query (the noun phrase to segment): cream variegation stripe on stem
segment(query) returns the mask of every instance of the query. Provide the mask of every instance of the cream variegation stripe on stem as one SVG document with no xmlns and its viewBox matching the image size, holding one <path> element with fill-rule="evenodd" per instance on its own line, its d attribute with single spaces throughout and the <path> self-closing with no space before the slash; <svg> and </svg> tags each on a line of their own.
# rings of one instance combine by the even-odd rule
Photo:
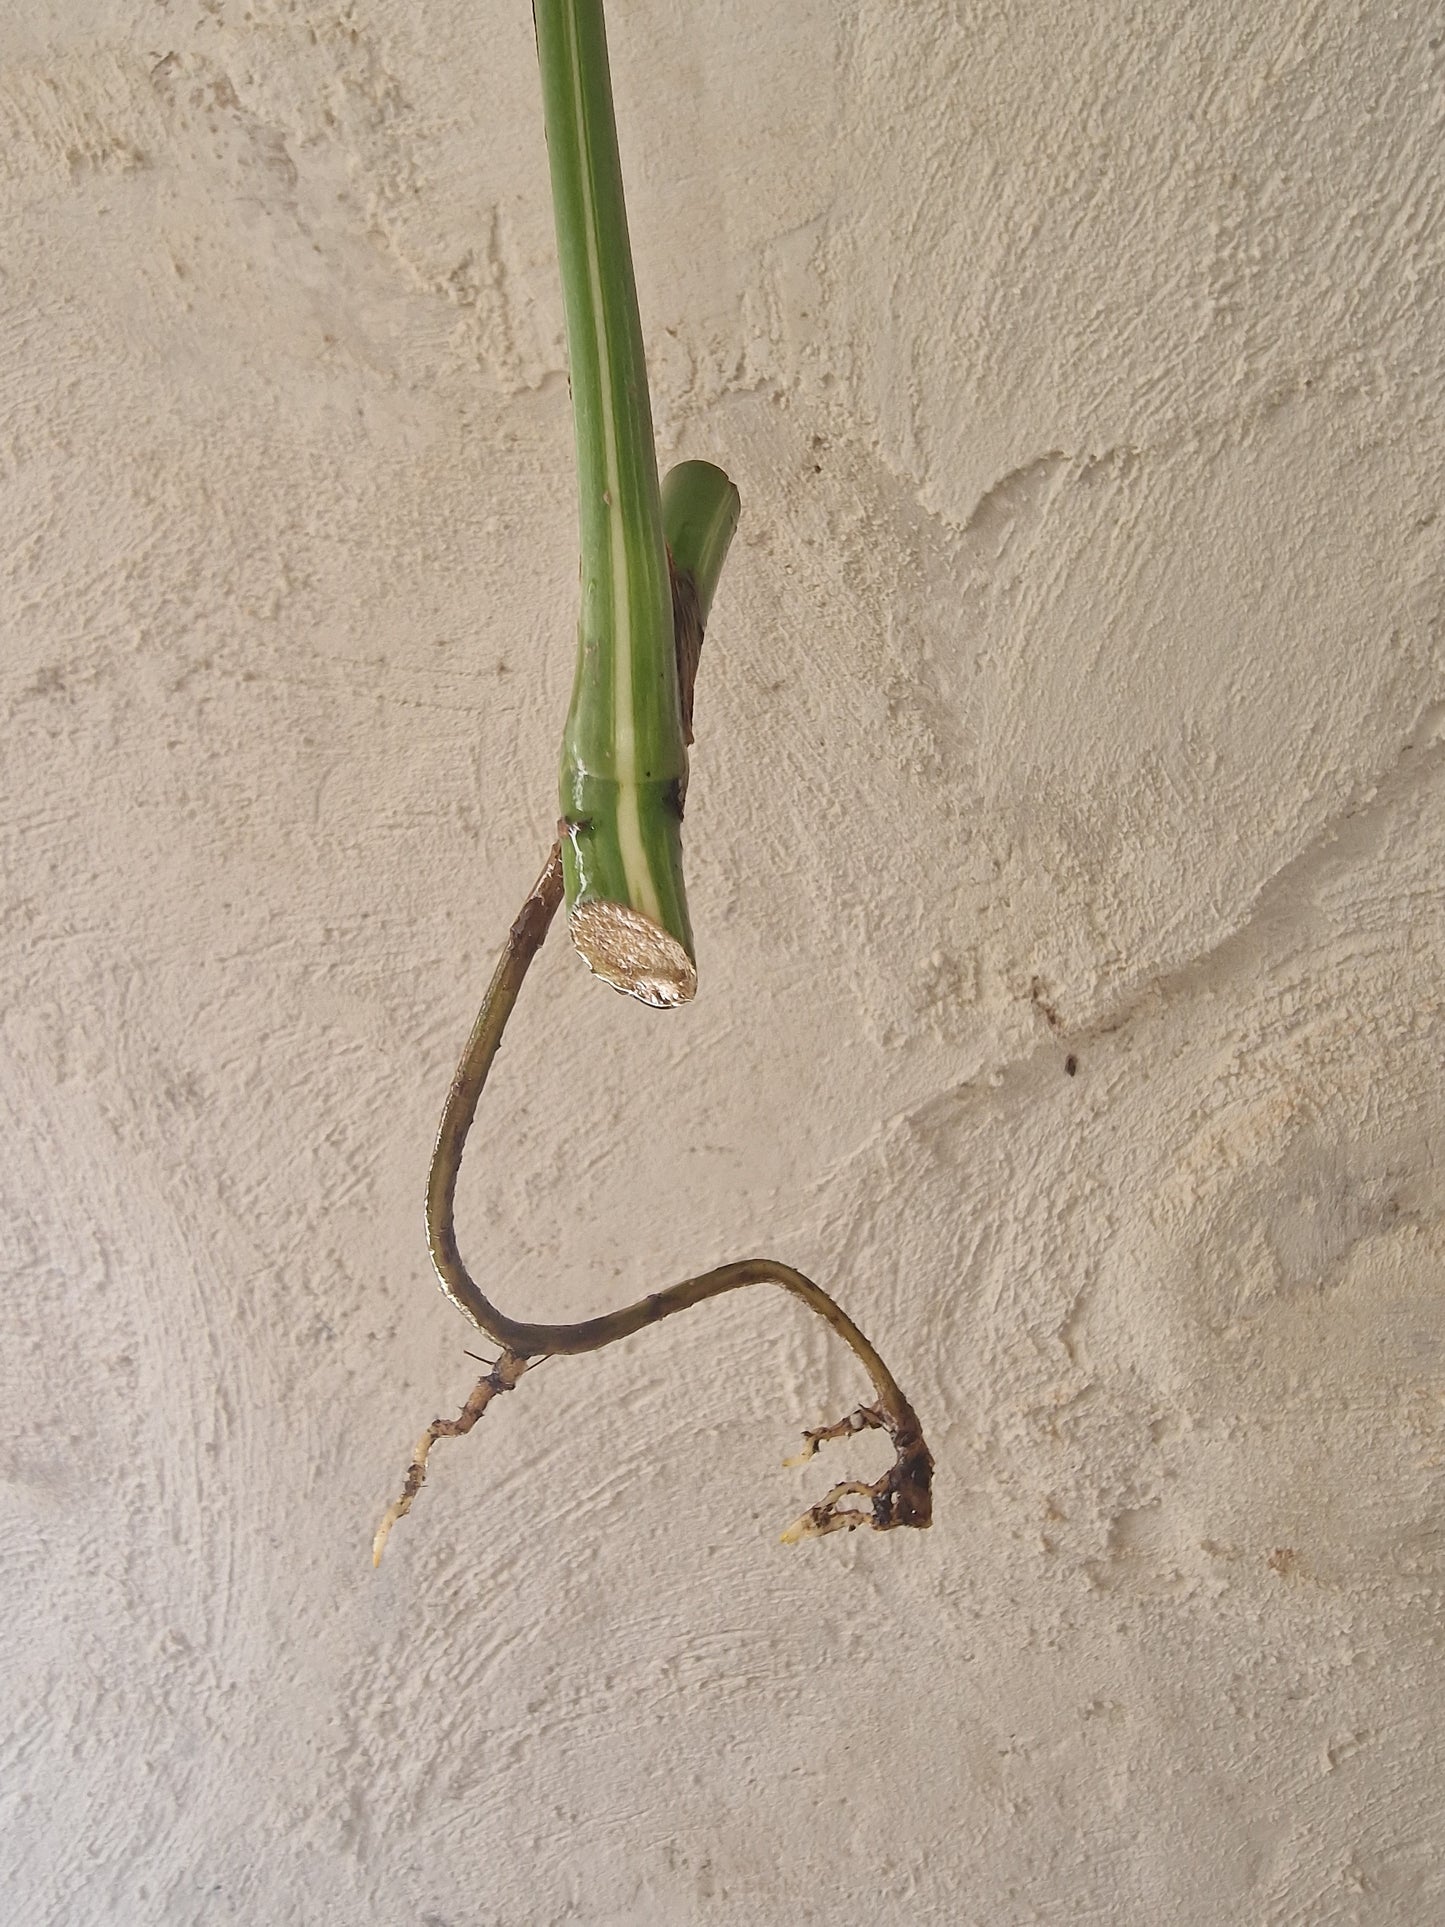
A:
<svg viewBox="0 0 1445 1927">
<path fill-rule="evenodd" d="M 578 460 L 581 592 L 577 670 L 564 738 L 560 782 L 566 897 L 573 940 L 596 972 L 648 1002 L 673 1005 L 692 996 L 696 977 L 681 860 L 681 808 L 688 770 L 673 644 L 672 601 L 662 523 L 645 360 L 632 268 L 601 0 L 536 0 L 535 19 L 564 301 Z"/>
</svg>

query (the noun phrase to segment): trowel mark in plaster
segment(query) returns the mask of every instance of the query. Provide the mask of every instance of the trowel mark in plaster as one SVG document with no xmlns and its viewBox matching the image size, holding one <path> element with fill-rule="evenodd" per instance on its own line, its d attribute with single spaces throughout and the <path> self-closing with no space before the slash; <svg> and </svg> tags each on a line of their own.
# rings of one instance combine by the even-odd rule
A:
<svg viewBox="0 0 1445 1927">
<path fill-rule="evenodd" d="M 481 255 L 469 248 L 449 273 L 430 276 L 408 257 L 396 235 L 387 229 L 387 246 L 427 293 L 440 293 L 466 313 L 461 331 L 478 361 L 487 367 L 504 394 L 515 395 L 541 390 L 551 378 L 565 376 L 566 366 L 560 329 L 547 345 L 534 338 L 529 351 L 522 348 L 519 338 L 524 319 L 538 314 L 539 304 L 516 263 L 502 207 L 494 204 L 488 218 L 486 243 Z"/>
<path fill-rule="evenodd" d="M 1122 442 L 1093 453 L 1071 453 L 1054 448 L 1013 468 L 988 485 L 958 528 L 966 551 L 970 549 L 990 563 L 999 561 L 1016 532 L 1044 521 L 1065 489 L 1073 487 L 1094 488 L 1106 482 L 1121 482 L 1135 470 L 1143 458 L 1143 450 Z M 921 506 L 949 526 L 947 517 L 929 506 L 921 489 L 916 491 Z"/>
<path fill-rule="evenodd" d="M 332 157 L 339 151 L 355 175 L 365 175 L 372 189 L 366 213 L 371 241 L 405 271 L 414 288 L 468 311 L 464 335 L 505 394 L 531 393 L 565 370 L 558 308 L 553 338 L 523 346 L 530 316 L 548 309 L 526 285 L 524 271 L 517 267 L 502 206 L 491 207 L 483 249 L 469 249 L 447 270 L 418 260 L 398 219 L 421 189 L 414 160 L 398 131 L 409 110 L 400 86 L 365 35 L 349 29 L 340 40 L 312 39 L 305 50 L 313 60 L 324 58 L 312 92 L 333 104 L 322 110 Z M 171 51 L 147 67 L 124 71 L 124 93 L 134 96 L 143 88 L 163 101 L 169 129 L 156 124 L 151 146 L 164 146 L 166 133 L 188 126 L 194 114 L 229 117 L 247 143 L 241 154 L 269 170 L 287 213 L 310 238 L 298 201 L 305 182 L 292 153 L 312 146 L 316 130 L 265 119 L 249 107 L 222 66 L 208 55 Z M 118 149 L 119 136 L 86 139 L 83 151 Z M 324 57 L 330 47 L 345 54 L 339 65 Z M 146 106 L 133 100 L 125 104 L 133 116 Z M 274 187 L 263 196 L 268 205 L 277 199 Z M 0 115 L 7 104 L 0 90 Z"/>
<path fill-rule="evenodd" d="M 927 471 L 900 466 L 880 435 L 870 441 L 870 451 L 928 517 L 949 534 L 971 536 L 982 549 L 994 543 L 993 561 L 1003 554 L 1014 526 L 1046 515 L 1069 482 L 1091 486 L 1107 479 L 1123 479 L 1145 460 L 1166 461 L 1185 452 L 1205 466 L 1229 450 L 1249 443 L 1258 431 L 1310 399 L 1327 401 L 1336 410 L 1345 402 L 1359 399 L 1358 368 L 1368 357 L 1373 345 L 1362 342 L 1357 350 L 1341 350 L 1285 375 L 1262 376 L 1227 407 L 1207 414 L 1181 412 L 1142 443 L 1120 440 L 1090 453 L 1052 448 L 1016 464 L 987 484 L 962 519 L 937 499 Z M 1436 517 L 1427 514 L 1418 527 L 1430 528 Z M 1339 377 L 1336 389 L 1325 386 L 1331 375 Z"/>
<path fill-rule="evenodd" d="M 827 316 L 828 301 L 822 266 L 828 237 L 827 211 L 770 238 L 761 249 L 760 273 L 743 294 L 735 383 L 746 388 L 764 382 L 781 392 L 796 395 L 833 386 L 827 357 L 820 347 L 821 323 Z"/>
<path fill-rule="evenodd" d="M 1213 1001 L 1234 991 L 1270 1007 L 1270 973 L 1280 958 L 1297 958 L 1307 947 L 1310 924 L 1338 920 L 1338 897 L 1352 875 L 1372 874 L 1400 808 L 1415 804 L 1414 821 L 1422 820 L 1429 785 L 1445 767 L 1445 744 L 1432 741 L 1441 713 L 1431 709 L 1412 733 L 1412 745 L 1429 744 L 1424 756 L 1406 749 L 1388 775 L 1375 784 L 1373 802 L 1358 814 L 1335 824 L 1277 876 L 1246 927 L 1221 946 L 1129 1000 L 1128 1007 L 1089 1034 L 1099 1037 L 1149 1012 L 1152 1026 L 1161 1023 L 1187 999 Z M 925 1198 L 930 1166 L 958 1166 L 953 1134 L 971 1110 L 976 1128 L 984 1129 L 989 1110 L 1002 1123 L 1003 1075 L 992 1088 L 970 1083 L 942 1092 L 881 1122 L 812 1189 L 822 1197 L 851 1169 L 855 1178 L 843 1190 L 861 1198 L 897 1190 L 916 1201 L 910 1219 L 927 1214 Z M 1291 1270 L 1299 1288 L 1320 1288 L 1347 1263 L 1353 1246 L 1419 1216 L 1412 1200 L 1397 1197 L 1385 1166 L 1358 1174 L 1355 1201 L 1307 1249 L 1294 1250 Z M 1232 1170 L 1282 1149 L 1279 1129 L 1298 1130 L 1307 1117 L 1297 1098 L 1284 1098 L 1272 1076 L 1262 1119 L 1245 1105 L 1247 1141 L 1233 1145 L 1225 1161 Z M 1024 1103 L 1052 1101 L 1063 1081 L 1057 1077 L 1056 1045 L 1050 1040 L 1007 1064 L 1012 1099 L 1005 1108 L 1015 1117 Z M 1092 1276 L 1085 1276 L 1053 1327 L 1076 1370 L 1087 1378 L 1092 1368 L 1080 1340 L 1085 1338 Z M 910 1231 L 875 1222 L 872 1210 L 850 1226 L 844 1248 L 850 1265 Z M 997 1174 L 977 1167 L 968 1175 L 983 1195 L 1002 1196 L 1015 1187 L 1021 1172 L 1008 1160 Z M 999 1225 L 974 1225 L 972 1249 L 957 1253 L 956 1276 L 973 1275 Z M 1199 1151 L 1211 1173 L 1219 1163 L 1218 1130 L 1206 1127 Z M 1343 878 L 1320 899 L 1318 871 L 1337 862 Z M 951 1297 L 949 1318 L 971 1319 L 966 1291 Z M 1315 1276 L 1314 1258 L 1327 1258 L 1327 1277 Z M 880 1167 L 864 1182 L 861 1171 L 875 1161 Z M 1237 1100 L 1231 1100 L 1228 1117 L 1240 1117 Z M 951 1337 L 940 1335 L 940 1349 L 952 1349 Z M 1313 1160 L 1299 1152 L 1306 1172 Z M 1096 1233 L 1107 1231 L 1106 1211 Z M 1198 1191 L 1198 1172 L 1188 1188 Z"/>
<path fill-rule="evenodd" d="M 996 560 L 1021 517 L 1038 517 L 1046 511 L 1062 473 L 1071 463 L 1063 451 L 1055 448 L 1006 472 L 984 490 L 961 526 L 964 537 L 971 537 L 980 549 L 990 550 Z"/>
<path fill-rule="evenodd" d="M 1023 1051 L 970 1071 L 969 1075 L 879 1122 L 868 1141 L 902 1121 L 924 1122 L 936 1106 L 952 1108 L 964 1093 L 984 1087 L 994 1093 L 1018 1078 L 1051 1075 L 1058 1047 L 1052 1034 L 1057 1027 L 1074 1052 L 1128 1027 L 1146 1013 L 1159 1020 L 1178 1000 L 1201 993 L 1217 995 L 1262 965 L 1267 941 L 1277 941 L 1315 908 L 1309 890 L 1315 874 L 1331 862 L 1364 863 L 1388 839 L 1394 814 L 1445 774 L 1445 701 L 1424 708 L 1390 768 L 1368 785 L 1365 795 L 1325 821 L 1298 853 L 1261 883 L 1242 921 L 1220 940 L 1174 968 L 1116 998 L 1102 1010 L 1056 1025 L 1047 1025 L 1049 1036 L 1033 1039 Z M 1031 985 L 1029 1002 L 1039 1003 Z"/>
<path fill-rule="evenodd" d="M 885 645 L 867 665 L 873 691 L 884 696 L 890 751 L 885 770 L 871 780 L 870 815 L 893 811 L 899 786 L 928 785 L 928 807 L 953 823 L 961 851 L 982 851 L 988 831 L 963 819 L 966 799 L 987 785 L 980 734 L 987 728 L 969 694 L 980 659 L 966 641 L 977 620 L 950 614 L 933 584 L 956 582 L 967 601 L 1014 577 L 1041 551 L 1058 510 L 1079 491 L 1110 490 L 1091 507 L 1101 541 L 1115 512 L 1109 503 L 1141 463 L 1141 451 L 1123 444 L 1085 455 L 1054 449 L 1012 470 L 986 489 L 962 528 L 950 525 L 923 505 L 915 484 L 862 455 L 854 434 L 812 438 L 827 453 L 831 492 L 836 498 L 845 479 L 869 533 L 868 554 L 906 558 L 893 570 L 879 564 L 850 572 L 846 588 Z M 921 932 L 915 919 L 905 939 L 879 919 L 877 904 L 854 906 L 860 969 L 849 983 L 866 1029 L 886 1049 L 898 1048 L 926 1029 L 960 1045 L 979 1034 L 988 1006 L 1009 1004 L 1016 994 L 988 971 L 988 936 L 960 959 L 952 934 L 964 919 L 976 920 L 975 900 L 962 866 L 955 866 L 952 892 L 934 890 Z M 895 957 L 904 943 L 942 962 L 917 968 L 910 996 L 897 997 Z M 804 864 L 803 876 L 827 876 L 829 915 L 841 914 L 836 865 Z M 1061 1021 L 1040 978 L 1035 1002 L 1052 1025 Z M 887 987 L 871 982 L 867 965 L 872 957 L 887 958 Z M 863 665 L 855 672 L 861 695 Z"/>
<path fill-rule="evenodd" d="M 1103 1555 L 1084 1561 L 1084 1570 L 1093 1588 L 1104 1593 L 1126 1593 L 1137 1598 L 1150 1597 L 1183 1598 L 1193 1593 L 1212 1572 L 1212 1559 L 1203 1542 L 1167 1511 L 1162 1494 L 1155 1494 L 1137 1503 L 1121 1507 L 1108 1518 Z"/>
<path fill-rule="evenodd" d="M 279 206 L 310 239 L 310 231 L 300 216 L 298 192 L 301 174 L 289 147 L 297 132 L 261 115 L 246 104 L 225 68 L 205 55 L 169 53 L 152 65 L 147 76 L 148 87 L 163 104 L 170 136 L 180 133 L 193 136 L 195 158 L 203 164 L 219 164 L 225 173 L 228 159 L 242 182 L 252 179 L 253 167 L 261 177 L 256 194 L 257 203 L 269 208 Z M 215 137 L 209 151 L 202 153 L 202 133 Z"/>
<path fill-rule="evenodd" d="M 17 66 L 0 73 L 0 181 L 15 185 L 29 176 L 66 171 L 74 182 L 89 174 L 124 173 L 145 166 L 150 156 L 166 146 L 167 125 L 147 87 L 149 64 L 124 55 L 104 55 L 88 49 L 82 54 L 55 53 L 44 66 Z"/>
</svg>

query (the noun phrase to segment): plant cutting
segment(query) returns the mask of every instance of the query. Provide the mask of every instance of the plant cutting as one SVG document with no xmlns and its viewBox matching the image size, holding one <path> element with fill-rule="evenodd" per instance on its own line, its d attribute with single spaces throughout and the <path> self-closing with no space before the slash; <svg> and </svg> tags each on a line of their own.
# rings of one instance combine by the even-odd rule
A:
<svg viewBox="0 0 1445 1927">
<path fill-rule="evenodd" d="M 436 1419 L 418 1441 L 403 1489 L 375 1533 L 374 1561 L 420 1489 L 435 1441 L 468 1432 L 491 1403 L 545 1357 L 595 1351 L 724 1292 L 768 1282 L 799 1298 L 849 1344 L 872 1382 L 873 1398 L 836 1423 L 804 1433 L 804 1461 L 827 1441 L 870 1428 L 889 1433 L 896 1456 L 882 1478 L 837 1483 L 783 1535 L 789 1541 L 867 1526 L 882 1530 L 930 1524 L 932 1459 L 914 1410 L 870 1341 L 820 1286 L 780 1260 L 750 1257 L 717 1266 L 607 1314 L 565 1325 L 512 1318 L 492 1303 L 461 1260 L 453 1219 L 459 1166 L 483 1088 L 526 974 L 564 900 L 571 941 L 595 975 L 649 1006 L 670 1009 L 691 1001 L 698 980 L 683 874 L 682 837 L 695 680 L 707 620 L 738 518 L 739 494 L 723 471 L 705 462 L 684 462 L 659 485 L 645 360 L 623 195 L 602 0 L 535 0 L 534 17 L 563 294 L 577 456 L 582 598 L 575 679 L 562 743 L 558 837 L 512 927 L 448 1094 L 429 1176 L 426 1222 L 432 1259 L 444 1292 L 500 1350 L 455 1419 Z"/>
</svg>

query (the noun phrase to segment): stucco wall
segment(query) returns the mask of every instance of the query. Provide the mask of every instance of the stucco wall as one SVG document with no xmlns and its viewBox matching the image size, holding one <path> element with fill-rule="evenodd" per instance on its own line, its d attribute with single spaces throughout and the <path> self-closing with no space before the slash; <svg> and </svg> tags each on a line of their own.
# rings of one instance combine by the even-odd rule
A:
<svg viewBox="0 0 1445 1927">
<path fill-rule="evenodd" d="M 823 1329 L 769 1293 L 708 1307 L 591 1362 L 552 1362 L 451 1447 L 375 1576 L 368 1541 L 419 1427 L 469 1388 L 468 1330 L 429 1282 L 418 1212 L 435 1115 L 495 949 L 549 838 L 576 584 L 570 416 L 526 0 L 21 0 L 0 25 L 3 908 L 5 1700 L 0 1877 L 15 1921 L 792 1927 L 800 1923 L 1421 1923 L 1440 1918 L 1445 1279 L 1441 984 L 1445 665 L 1442 661 L 1442 45 L 1433 4 L 969 5 L 906 0 L 614 0 L 614 66 L 662 453 L 722 460 L 745 510 L 704 661 L 688 831 L 700 997 L 661 1017 L 617 999 L 556 943 L 524 1000 L 463 1186 L 462 1241 L 506 1305 L 577 1316 L 727 1257 L 771 1249 L 833 1284 L 914 1392 L 940 1461 L 934 1531 L 782 1548 L 777 1531 L 834 1476 L 877 1467 L 876 1440 L 786 1471 L 796 1437 L 863 1389 Z"/>
</svg>

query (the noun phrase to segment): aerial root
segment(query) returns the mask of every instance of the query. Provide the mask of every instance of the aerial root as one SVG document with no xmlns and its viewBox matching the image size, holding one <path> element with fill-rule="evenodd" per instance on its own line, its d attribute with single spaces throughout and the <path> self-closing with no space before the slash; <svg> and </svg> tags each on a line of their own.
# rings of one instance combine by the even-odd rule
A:
<svg viewBox="0 0 1445 1927">
<path fill-rule="evenodd" d="M 811 1461 L 823 1443 L 871 1429 L 886 1430 L 895 1442 L 895 1462 L 876 1482 L 839 1481 L 783 1533 L 782 1543 L 791 1544 L 865 1526 L 882 1532 L 901 1526 L 927 1526 L 931 1515 L 932 1457 L 916 1425 L 893 1419 L 881 1406 L 860 1406 L 842 1420 L 804 1432 L 804 1451 L 785 1462 L 794 1467 Z M 505 1350 L 478 1381 L 456 1419 L 435 1418 L 418 1440 L 400 1495 L 387 1510 L 373 1538 L 373 1566 L 379 1566 L 391 1529 L 409 1511 L 424 1482 L 431 1448 L 441 1438 L 461 1437 L 470 1432 L 495 1397 L 514 1388 L 525 1370 L 542 1361 Z M 867 1499 L 867 1509 L 843 1504 L 851 1498 Z"/>
<path fill-rule="evenodd" d="M 884 1413 L 876 1406 L 861 1406 L 844 1418 L 830 1425 L 809 1430 L 804 1432 L 804 1448 L 800 1453 L 784 1461 L 787 1467 L 797 1467 L 808 1463 L 816 1454 L 821 1444 L 868 1429 L 889 1429 L 889 1422 Z"/>
<path fill-rule="evenodd" d="M 862 1526 L 882 1531 L 905 1525 L 926 1527 L 931 1517 L 932 1456 L 916 1428 L 893 1420 L 880 1406 L 861 1406 L 840 1421 L 804 1432 L 804 1450 L 786 1463 L 793 1467 L 813 1459 L 822 1443 L 870 1429 L 886 1430 L 895 1441 L 896 1462 L 875 1482 L 845 1481 L 834 1485 L 824 1498 L 808 1509 L 782 1534 L 782 1543 L 792 1544 L 838 1531 L 852 1531 Z M 867 1511 L 841 1503 L 851 1496 L 870 1500 Z"/>
<path fill-rule="evenodd" d="M 418 1440 L 400 1497 L 388 1508 L 375 1534 L 373 1544 L 373 1567 L 379 1566 L 390 1532 L 398 1520 L 407 1514 L 424 1481 L 430 1451 L 438 1439 L 463 1436 L 469 1432 L 484 1413 L 494 1397 L 514 1388 L 531 1361 L 515 1353 L 505 1351 L 479 1380 L 456 1419 L 434 1419 Z"/>
</svg>

